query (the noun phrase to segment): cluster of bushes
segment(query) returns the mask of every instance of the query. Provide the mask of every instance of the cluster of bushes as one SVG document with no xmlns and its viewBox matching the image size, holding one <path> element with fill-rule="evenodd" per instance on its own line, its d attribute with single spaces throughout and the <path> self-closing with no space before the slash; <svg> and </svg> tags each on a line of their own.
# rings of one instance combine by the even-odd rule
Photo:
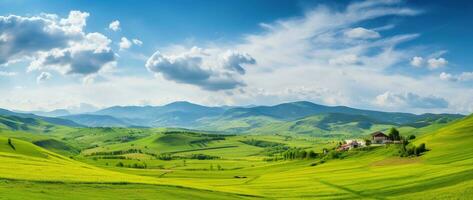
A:
<svg viewBox="0 0 473 200">
<path fill-rule="evenodd" d="M 123 162 L 119 162 L 115 165 L 118 167 L 123 167 L 132 168 L 143 169 L 147 168 L 147 164 L 145 163 L 138 163 L 128 164 L 124 164 Z"/>
<path fill-rule="evenodd" d="M 218 156 L 214 156 L 202 154 L 193 154 L 191 155 L 186 157 L 186 158 L 191 159 L 204 160 L 208 160 L 219 159 L 219 157 Z"/>
<path fill-rule="evenodd" d="M 89 155 L 90 156 L 98 156 L 115 155 L 120 155 L 134 153 L 144 153 L 139 149 L 130 149 L 126 150 L 120 150 L 108 152 L 94 152 Z"/>
<path fill-rule="evenodd" d="M 162 133 L 167 135 L 170 134 L 184 134 L 194 136 L 212 137 L 223 137 L 223 138 L 227 136 L 235 136 L 233 135 L 214 134 L 211 134 L 201 133 L 186 131 L 167 131 Z"/>
<path fill-rule="evenodd" d="M 284 145 L 282 145 L 278 146 L 266 147 L 263 152 L 265 155 L 269 156 L 273 156 L 279 154 L 281 154 L 286 151 L 290 149 L 289 147 Z"/>
<path fill-rule="evenodd" d="M 418 156 L 427 151 L 425 143 L 422 143 L 418 146 L 411 144 L 406 143 L 408 142 L 404 142 L 401 147 L 400 150 L 400 155 L 401 157 Z"/>
<path fill-rule="evenodd" d="M 267 141 L 261 140 L 250 139 L 248 140 L 241 141 L 239 142 L 250 145 L 264 148 L 263 152 L 261 152 L 265 155 L 269 156 L 273 156 L 279 154 L 281 154 L 289 150 L 290 148 L 284 144 L 280 143 Z M 279 160 L 277 157 L 275 158 L 265 159 L 268 161 L 272 161 Z"/>
<path fill-rule="evenodd" d="M 225 137 L 206 137 L 206 138 L 195 140 L 194 140 L 188 143 L 193 144 L 203 144 L 208 143 L 214 141 L 221 140 L 225 140 Z"/>
<path fill-rule="evenodd" d="M 171 160 L 173 159 L 173 156 L 171 154 L 167 153 L 163 153 L 156 156 L 156 158 L 160 160 L 166 160 L 164 161 Z"/>
<path fill-rule="evenodd" d="M 94 160 L 97 160 L 98 158 L 103 159 L 127 159 L 127 157 L 121 155 L 115 156 L 117 155 L 105 155 L 107 156 L 93 157 Z"/>
<path fill-rule="evenodd" d="M 217 164 L 216 170 L 221 171 L 221 170 L 225 170 L 220 166 L 222 165 Z M 210 171 L 212 171 L 216 169 L 214 167 L 212 163 L 209 168 Z"/>
<path fill-rule="evenodd" d="M 173 156 L 172 154 L 168 153 L 164 153 L 156 156 L 157 159 L 168 161 L 168 160 L 185 159 L 189 159 L 206 160 L 211 160 L 218 159 L 221 157 L 208 155 L 202 154 L 194 154 L 186 156 Z"/>
<path fill-rule="evenodd" d="M 283 159 L 287 160 L 304 159 L 313 159 L 318 157 L 318 154 L 311 150 L 310 151 L 306 151 L 302 149 L 298 148 L 292 148 L 294 149 L 290 149 L 282 153 L 282 155 Z"/>
<path fill-rule="evenodd" d="M 239 141 L 241 142 L 250 145 L 260 147 L 270 147 L 281 146 L 285 146 L 285 145 L 281 143 L 266 141 L 262 140 L 248 139 L 250 140 Z"/>
</svg>

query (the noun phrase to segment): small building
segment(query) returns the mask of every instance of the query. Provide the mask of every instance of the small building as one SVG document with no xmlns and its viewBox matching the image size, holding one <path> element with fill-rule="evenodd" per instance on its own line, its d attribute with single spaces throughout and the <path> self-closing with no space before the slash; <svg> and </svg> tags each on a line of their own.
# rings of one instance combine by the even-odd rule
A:
<svg viewBox="0 0 473 200">
<path fill-rule="evenodd" d="M 336 150 L 341 151 L 346 151 L 350 149 L 350 144 L 343 144 Z"/>
<path fill-rule="evenodd" d="M 345 140 L 345 143 L 348 144 L 353 144 L 351 145 L 355 148 L 359 147 L 363 147 L 366 146 L 366 141 L 361 139 L 349 139 Z"/>
<path fill-rule="evenodd" d="M 339 146 L 338 151 L 346 151 L 352 149 L 361 147 L 365 146 L 364 140 L 363 143 L 360 139 L 360 141 L 354 140 L 345 140 L 345 143 Z"/>
<path fill-rule="evenodd" d="M 385 144 L 390 143 L 392 142 L 389 137 L 382 132 L 380 131 L 376 131 L 378 132 L 375 132 L 371 134 L 372 138 L 372 140 L 371 140 L 373 144 Z"/>
</svg>

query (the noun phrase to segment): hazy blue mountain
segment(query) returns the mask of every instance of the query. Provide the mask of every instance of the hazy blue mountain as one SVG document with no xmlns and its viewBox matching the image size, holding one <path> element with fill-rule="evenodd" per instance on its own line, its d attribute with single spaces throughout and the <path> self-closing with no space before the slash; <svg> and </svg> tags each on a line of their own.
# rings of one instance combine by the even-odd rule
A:
<svg viewBox="0 0 473 200">
<path fill-rule="evenodd" d="M 349 119 L 358 123 L 355 119 L 367 118 L 369 122 L 358 122 L 360 126 L 369 126 L 369 124 L 380 124 L 397 125 L 415 123 L 420 127 L 425 120 L 437 120 L 442 118 L 455 119 L 463 117 L 463 115 L 449 114 L 425 114 L 419 115 L 407 113 L 384 112 L 358 109 L 342 106 L 326 106 L 304 101 L 279 104 L 274 106 L 228 107 L 230 106 L 215 107 L 211 107 L 199 105 L 183 101 L 179 101 L 162 106 L 115 106 L 103 109 L 96 112 L 85 115 L 67 115 L 60 118 L 68 119 L 89 126 L 118 126 L 122 127 L 137 126 L 160 127 L 177 127 L 236 132 L 245 132 L 256 128 L 269 127 L 279 122 L 294 122 L 301 119 L 316 115 L 322 115 L 328 118 L 324 120 L 338 120 Z M 355 116 L 353 120 L 350 116 Z M 321 129 L 321 127 L 315 127 Z"/>
<path fill-rule="evenodd" d="M 162 106 L 116 106 L 100 110 L 91 114 L 112 116 L 116 118 L 125 119 L 128 121 L 134 121 L 140 123 L 135 125 L 146 126 L 144 125 L 152 126 L 175 126 L 186 127 L 193 126 L 197 120 L 202 118 L 218 116 L 228 109 L 224 107 L 209 107 L 190 103 L 183 101 L 178 101 Z"/>
<path fill-rule="evenodd" d="M 60 118 L 66 119 L 69 120 L 92 127 L 127 127 L 134 126 L 134 124 L 133 123 L 129 123 L 124 120 L 119 119 L 111 116 L 105 115 L 80 114 L 76 115 L 72 115 L 62 116 Z"/>
<path fill-rule="evenodd" d="M 223 115 L 235 118 L 238 118 L 252 116 L 266 116 L 283 120 L 294 120 L 312 115 L 328 113 L 336 113 L 366 116 L 379 121 L 390 123 L 402 124 L 420 120 L 427 117 L 440 116 L 436 114 L 429 114 L 417 115 L 409 113 L 391 112 L 386 112 L 366 110 L 352 108 L 344 106 L 325 106 L 304 101 L 297 102 L 285 103 L 273 106 L 259 106 L 247 108 L 235 108 L 227 110 Z M 448 114 L 440 114 L 443 116 L 447 116 L 455 118 L 460 118 L 464 115 Z"/>
<path fill-rule="evenodd" d="M 61 125 L 75 127 L 82 127 L 85 125 L 80 124 L 70 120 L 52 117 L 39 116 L 34 114 L 26 113 L 20 113 L 14 112 L 4 109 L 0 109 L 0 115 L 7 116 L 14 116 L 18 117 L 25 118 L 39 119 L 49 123 L 57 125 Z"/>
<path fill-rule="evenodd" d="M 65 109 L 55 109 L 57 110 L 47 111 L 16 111 L 14 112 L 23 113 L 27 113 L 34 114 L 39 116 L 50 117 L 56 117 L 68 115 L 72 114 L 67 110 Z"/>
</svg>

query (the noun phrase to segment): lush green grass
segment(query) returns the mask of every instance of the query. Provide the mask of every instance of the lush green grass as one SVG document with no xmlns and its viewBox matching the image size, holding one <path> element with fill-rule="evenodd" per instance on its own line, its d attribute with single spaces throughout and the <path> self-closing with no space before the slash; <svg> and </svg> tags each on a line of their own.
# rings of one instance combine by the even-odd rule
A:
<svg viewBox="0 0 473 200">
<path fill-rule="evenodd" d="M 296 147 L 320 152 L 322 148 L 333 148 L 337 140 L 326 138 L 316 138 L 305 135 L 253 135 L 221 136 L 225 139 L 208 140 L 209 135 L 192 133 L 165 133 L 166 129 L 86 128 L 64 128 L 48 133 L 32 133 L 17 131 L 2 131 L 0 138 L 0 199 L 60 199 L 64 196 L 74 199 L 152 199 L 160 198 L 173 199 L 224 199 L 247 198 L 298 199 L 473 199 L 473 115 L 445 126 L 437 125 L 425 129 L 413 143 L 418 144 L 425 142 L 429 151 L 419 157 L 402 158 L 398 156 L 398 145 L 374 147 L 369 149 L 350 151 L 343 154 L 342 159 L 331 159 L 322 164 L 318 159 L 287 161 L 262 161 L 267 157 L 265 148 L 246 144 L 241 141 L 253 139 L 283 144 L 289 147 Z M 126 159 L 104 159 L 99 156 L 89 156 L 95 152 L 109 152 L 129 149 L 140 149 L 144 153 L 126 153 Z M 182 157 L 167 161 L 158 159 L 145 153 L 167 153 Z M 194 154 L 217 155 L 219 159 L 201 160 L 182 158 Z M 115 166 L 119 162 L 129 165 L 136 163 L 146 163 L 147 169 L 140 169 Z M 30 142 L 46 141 L 44 147 L 51 150 L 44 149 Z M 68 154 L 75 149 L 83 150 L 78 154 Z M 13 149 L 8 143 L 8 139 L 12 137 Z M 401 134 L 408 134 L 405 128 Z M 73 156 L 72 160 L 64 155 Z"/>
<path fill-rule="evenodd" d="M 84 184 L 62 183 L 38 182 L 0 180 L 0 199 L 53 199 L 62 200 L 67 197 L 67 199 L 113 199 L 117 200 L 142 199 L 246 199 L 250 197 L 221 192 L 206 190 L 201 190 L 181 187 L 153 185 L 133 184 Z"/>
</svg>

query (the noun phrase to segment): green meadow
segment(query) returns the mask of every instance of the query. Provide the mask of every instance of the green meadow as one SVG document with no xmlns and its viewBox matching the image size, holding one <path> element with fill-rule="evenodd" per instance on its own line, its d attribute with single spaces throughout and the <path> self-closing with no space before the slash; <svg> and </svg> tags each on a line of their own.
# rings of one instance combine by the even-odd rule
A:
<svg viewBox="0 0 473 200">
<path fill-rule="evenodd" d="M 434 124 L 420 128 L 412 126 L 398 127 L 403 136 L 414 135 L 418 137 L 409 141 L 410 145 L 426 144 L 427 151 L 415 156 L 400 157 L 401 144 L 377 145 L 340 152 L 334 150 L 342 139 L 322 137 L 304 134 L 240 134 L 236 135 L 200 132 L 181 129 L 149 128 L 76 128 L 54 125 L 39 121 L 21 129 L 2 128 L 0 134 L 0 199 L 62 199 L 66 196 L 71 199 L 279 199 L 473 199 L 473 115 L 462 119 L 443 124 Z M 291 151 L 304 151 L 304 156 L 290 159 L 283 157 Z M 357 138 L 368 138 L 366 134 L 356 132 Z M 25 124 L 9 118 L 12 123 Z M 372 128 L 386 129 L 386 126 Z"/>
</svg>

